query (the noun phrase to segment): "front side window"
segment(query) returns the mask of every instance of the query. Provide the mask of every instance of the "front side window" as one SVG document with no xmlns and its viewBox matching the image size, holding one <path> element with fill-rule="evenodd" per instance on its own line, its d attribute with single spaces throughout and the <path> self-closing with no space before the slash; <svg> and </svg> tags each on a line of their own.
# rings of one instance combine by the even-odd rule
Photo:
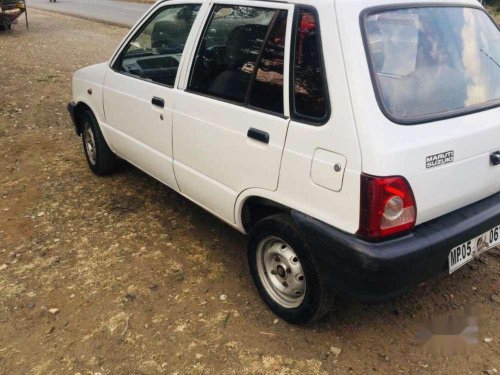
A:
<svg viewBox="0 0 500 375">
<path fill-rule="evenodd" d="M 280 10 L 242 6 L 215 5 L 196 55 L 188 88 L 191 91 L 244 104 L 248 102 L 248 93 L 251 81 L 254 76 L 262 54 L 264 45 L 280 14 Z M 272 67 L 263 62 L 261 66 L 258 82 L 254 87 L 256 93 L 263 89 L 260 84 L 267 79 L 261 77 L 266 73 L 272 74 Z M 265 48 L 266 61 L 272 59 L 277 65 L 276 69 L 280 71 L 279 57 L 272 58 L 270 46 Z M 274 35 L 280 44 L 279 31 L 275 31 Z M 278 98 L 267 98 L 269 102 Z M 283 92 L 279 96 L 282 101 Z M 253 99 L 258 104 L 259 100 Z M 274 54 L 279 55 L 279 51 Z M 275 85 L 279 87 L 279 82 Z"/>
<path fill-rule="evenodd" d="M 187 38 L 200 8 L 199 4 L 190 4 L 188 5 L 176 5 L 167 7 L 158 12 L 153 18 L 129 43 L 115 65 L 117 70 L 147 80 L 173 87 L 175 81 L 180 61 Z"/>
<path fill-rule="evenodd" d="M 295 57 L 293 75 L 294 86 L 293 97 L 294 114 L 299 117 L 315 122 L 322 122 L 327 118 L 329 109 L 328 96 L 324 74 L 324 70 L 321 52 L 318 22 L 316 12 L 309 8 L 300 8 L 295 27 Z"/>
<path fill-rule="evenodd" d="M 396 122 L 413 123 L 444 117 L 465 111 L 492 105 L 500 104 L 500 32 L 485 12 L 479 9 L 458 7 L 433 7 L 432 6 L 381 11 L 369 14 L 366 18 L 365 23 L 367 42 L 376 89 L 384 109 Z"/>
</svg>

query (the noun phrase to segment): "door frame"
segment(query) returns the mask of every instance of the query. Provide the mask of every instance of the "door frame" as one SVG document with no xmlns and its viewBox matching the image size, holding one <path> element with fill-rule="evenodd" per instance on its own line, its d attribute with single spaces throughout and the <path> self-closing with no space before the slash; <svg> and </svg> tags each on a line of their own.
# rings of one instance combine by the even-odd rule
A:
<svg viewBox="0 0 500 375">
<path fill-rule="evenodd" d="M 208 7 L 203 24 L 199 29 L 195 42 L 186 56 L 183 73 L 177 85 L 178 92 L 194 99 L 198 98 L 204 101 L 212 101 L 215 105 L 222 104 L 239 108 L 243 111 L 252 111 L 258 116 L 270 116 L 287 121 L 287 129 L 290 119 L 290 81 L 292 38 L 294 28 L 295 4 L 280 2 L 271 2 L 256 0 L 216 0 L 208 3 Z M 245 6 L 255 8 L 262 8 L 287 11 L 287 27 L 285 35 L 285 41 L 283 83 L 283 115 L 226 100 L 222 98 L 209 96 L 186 89 L 192 73 L 196 55 L 213 11 L 216 5 L 237 6 Z M 204 202 L 199 201 L 181 188 L 181 194 L 233 227 L 242 230 L 236 222 L 235 208 L 239 195 L 255 186 L 249 185 L 240 190 L 234 191 L 236 195 L 231 205 L 231 214 L 223 215 L 206 206 Z M 185 164 L 178 159 L 179 155 L 176 151 L 176 144 L 175 135 L 176 121 L 174 116 L 173 134 L 174 171 L 177 177 L 180 188 L 182 183 L 179 179 L 180 170 L 176 170 L 176 165 L 183 165 L 183 170 L 211 181 L 215 185 L 219 185 L 220 189 L 230 188 L 213 176 L 206 175 L 192 166 Z M 271 189 L 262 187 L 263 191 L 271 192 L 278 190 L 281 160 L 286 143 L 286 129 L 284 137 L 276 178 L 276 185 Z M 174 113 L 179 113 L 180 106 L 178 100 L 175 106 Z"/>
<path fill-rule="evenodd" d="M 188 86 L 189 80 L 192 74 L 194 61 L 197 53 L 206 27 L 213 10 L 216 5 L 226 5 L 245 6 L 257 8 L 278 9 L 287 10 L 287 28 L 285 36 L 284 66 L 283 87 L 283 107 L 284 111 L 281 117 L 290 118 L 290 71 L 292 63 L 291 60 L 292 37 L 294 20 L 296 5 L 291 3 L 262 1 L 258 0 L 216 0 L 208 3 L 208 8 L 205 13 L 203 23 L 199 29 L 195 40 L 189 51 L 190 55 L 183 61 L 182 75 L 177 83 L 177 88 L 193 95 L 206 96 L 202 94 L 188 90 Z M 218 101 L 226 101 L 226 99 L 209 97 Z M 259 111 L 259 109 L 251 107 L 252 110 Z M 237 107 L 237 103 L 229 102 Z"/>
<path fill-rule="evenodd" d="M 120 152 L 114 145 L 113 136 L 109 141 L 111 147 L 118 155 L 156 179 L 175 190 L 179 191 L 178 183 L 173 170 L 173 114 L 177 89 L 177 83 L 182 74 L 181 68 L 197 34 L 200 27 L 204 21 L 208 5 L 204 0 L 174 0 L 162 2 L 150 8 L 129 32 L 122 41 L 107 65 L 107 72 L 103 84 L 103 101 L 104 117 L 103 126 L 108 134 L 119 134 L 122 139 L 127 139 L 132 143 L 151 152 L 149 162 L 153 164 L 156 159 L 156 171 L 131 160 L 124 151 Z M 131 42 L 135 38 L 149 25 L 159 13 L 171 7 L 193 4 L 200 6 L 197 16 L 190 29 L 179 64 L 178 69 L 173 86 L 160 83 L 127 73 L 115 68 L 117 62 Z M 107 85 L 107 79 L 112 75 L 116 75 L 118 79 L 131 83 L 127 84 L 133 87 L 143 85 L 150 88 L 152 94 L 160 91 L 171 96 L 171 103 L 168 107 L 168 111 L 171 112 L 170 123 L 170 129 L 164 134 L 169 134 L 169 139 L 164 141 L 170 148 L 169 153 L 165 153 L 137 136 L 131 136 L 115 125 L 110 124 L 111 115 L 106 116 L 106 91 L 117 91 L 112 87 Z M 164 108 L 151 107 L 159 117 L 164 115 L 168 106 Z M 168 165 L 159 159 L 169 158 Z M 127 95 L 127 89 L 123 89 L 120 94 Z M 164 117 L 167 122 L 168 117 Z"/>
<path fill-rule="evenodd" d="M 121 42 L 109 61 L 108 65 L 110 69 L 117 73 L 126 75 L 136 79 L 142 80 L 140 77 L 129 75 L 123 72 L 115 70 L 114 66 L 126 47 L 128 46 L 132 39 L 136 37 L 152 19 L 157 14 L 166 8 L 177 5 L 190 4 L 199 4 L 200 8 L 197 16 L 192 26 L 184 47 L 174 85 L 172 86 L 165 85 L 155 82 L 151 82 L 173 90 L 177 89 L 180 78 L 183 76 L 184 72 L 183 68 L 186 63 L 187 55 L 191 56 L 191 51 L 193 48 L 193 43 L 198 39 L 200 31 L 205 23 L 210 8 L 210 4 L 204 0 L 172 0 L 170 1 L 165 1 L 152 6 L 130 30 Z"/>
</svg>

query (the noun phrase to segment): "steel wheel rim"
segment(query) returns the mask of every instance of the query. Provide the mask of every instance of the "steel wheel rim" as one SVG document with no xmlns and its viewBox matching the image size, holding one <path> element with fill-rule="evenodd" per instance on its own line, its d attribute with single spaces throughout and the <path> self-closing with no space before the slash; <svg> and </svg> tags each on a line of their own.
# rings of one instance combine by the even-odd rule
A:
<svg viewBox="0 0 500 375">
<path fill-rule="evenodd" d="M 88 157 L 91 164 L 94 165 L 96 164 L 97 154 L 96 146 L 95 141 L 94 135 L 92 129 L 89 125 L 88 122 L 85 126 L 84 133 L 84 143 L 87 154 Z"/>
<path fill-rule="evenodd" d="M 297 308 L 303 301 L 305 296 L 306 286 L 306 281 L 303 268 L 298 257 L 293 248 L 280 238 L 273 236 L 269 236 L 261 240 L 257 248 L 257 254 L 256 258 L 258 275 L 267 294 L 277 303 L 281 306 L 287 308 Z"/>
</svg>

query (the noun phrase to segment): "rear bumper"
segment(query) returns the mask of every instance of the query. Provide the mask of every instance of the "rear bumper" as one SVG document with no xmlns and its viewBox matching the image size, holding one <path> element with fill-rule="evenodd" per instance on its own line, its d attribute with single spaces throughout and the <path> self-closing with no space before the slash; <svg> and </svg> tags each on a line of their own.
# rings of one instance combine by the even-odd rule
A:
<svg viewBox="0 0 500 375">
<path fill-rule="evenodd" d="M 490 197 L 429 222 L 419 225 L 410 233 L 401 237 L 377 243 L 368 242 L 338 230 L 322 222 L 296 211 L 292 212 L 292 216 L 304 235 L 309 246 L 327 284 L 337 294 L 369 302 L 376 302 L 393 298 L 407 291 L 422 282 L 448 269 L 448 255 L 452 248 L 473 238 L 500 224 L 500 192 Z"/>
</svg>

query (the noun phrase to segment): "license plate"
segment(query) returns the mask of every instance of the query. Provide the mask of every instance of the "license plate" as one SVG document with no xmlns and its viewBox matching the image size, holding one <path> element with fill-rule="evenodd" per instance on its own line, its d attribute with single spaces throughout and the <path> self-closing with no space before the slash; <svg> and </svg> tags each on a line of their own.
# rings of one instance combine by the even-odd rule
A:
<svg viewBox="0 0 500 375">
<path fill-rule="evenodd" d="M 479 236 L 453 248 L 449 254 L 449 273 L 451 274 L 485 251 L 494 247 L 500 244 L 500 225 L 495 227 Z"/>
</svg>

